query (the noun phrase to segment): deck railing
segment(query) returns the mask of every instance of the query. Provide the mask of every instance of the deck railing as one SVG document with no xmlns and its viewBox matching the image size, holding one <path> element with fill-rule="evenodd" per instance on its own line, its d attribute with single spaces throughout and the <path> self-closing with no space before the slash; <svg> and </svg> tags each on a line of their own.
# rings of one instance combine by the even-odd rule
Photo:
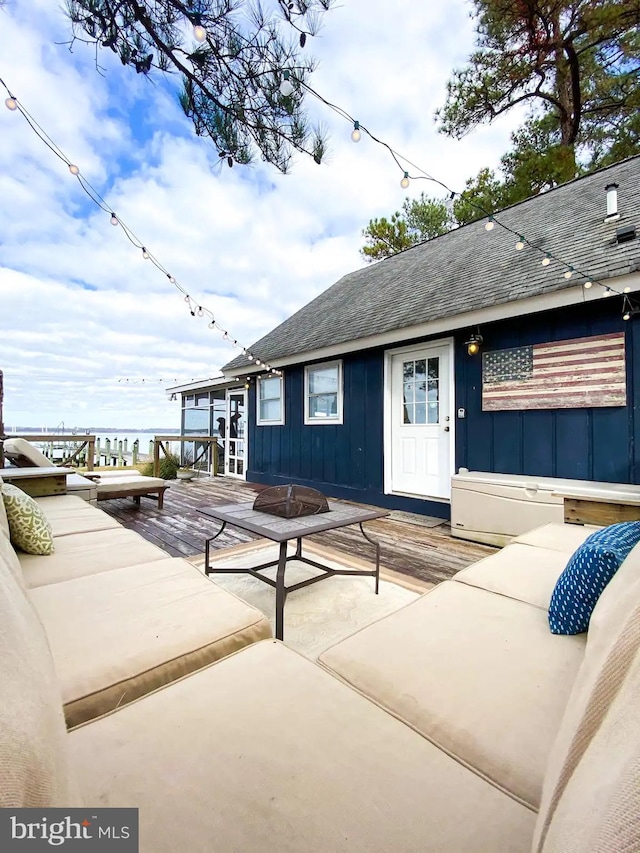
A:
<svg viewBox="0 0 640 853">
<path fill-rule="evenodd" d="M 171 444 L 188 442 L 196 444 L 204 444 L 206 445 L 194 459 L 192 463 L 192 467 L 197 467 L 198 462 L 205 458 L 208 450 L 213 445 L 211 456 L 211 472 L 214 477 L 218 472 L 218 457 L 217 446 L 218 438 L 214 436 L 186 435 L 177 435 L 154 436 L 153 459 L 153 466 L 154 476 L 158 478 L 160 471 L 160 452 L 162 451 L 166 458 L 171 454 Z"/>
</svg>

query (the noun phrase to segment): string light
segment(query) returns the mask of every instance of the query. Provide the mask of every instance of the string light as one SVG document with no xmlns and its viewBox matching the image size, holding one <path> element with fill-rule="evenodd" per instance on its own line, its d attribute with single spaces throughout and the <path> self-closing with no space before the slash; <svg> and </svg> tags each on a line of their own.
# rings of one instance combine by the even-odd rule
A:
<svg viewBox="0 0 640 853">
<path fill-rule="evenodd" d="M 415 166 L 407 158 L 400 155 L 389 145 L 376 137 L 343 109 L 332 104 L 301 80 L 296 80 L 299 85 L 328 107 L 353 124 L 352 138 L 354 142 L 359 141 L 363 130 L 373 140 L 387 149 L 400 168 L 399 157 L 422 173 L 418 178 L 433 182 L 444 188 L 449 194 L 445 204 L 448 210 L 452 209 L 456 192 L 450 189 L 446 184 Z M 14 111 L 19 109 L 31 128 L 55 155 L 63 160 L 72 174 L 79 176 L 80 169 L 69 161 L 55 144 L 12 94 L 0 77 L 0 84 L 7 90 L 8 97 L 4 100 L 7 108 Z M 121 225 L 128 239 L 142 250 L 143 258 L 152 260 L 155 265 L 166 274 L 172 284 L 184 294 L 186 292 L 155 258 L 151 257 L 146 249 L 112 212 L 111 225 Z M 517 236 L 516 250 L 521 251 L 527 242 L 524 237 L 498 220 L 491 213 L 485 225 L 487 231 L 492 231 L 496 224 L 505 230 Z M 102 209 L 109 212 L 103 199 L 84 178 L 80 177 L 81 186 L 93 201 Z M 286 97 L 294 92 L 290 70 L 284 70 L 280 90 Z M 206 31 L 197 18 L 194 22 L 194 37 L 199 41 L 204 41 L 207 37 Z M 402 168 L 403 176 L 400 182 L 402 188 L 406 190 L 410 186 L 409 172 Z M 608 296 L 617 291 L 597 281 L 604 290 L 603 296 Z M 551 263 L 552 253 L 546 252 L 542 260 L 542 265 L 547 266 Z M 470 203 L 482 213 L 489 213 L 471 198 Z M 576 270 L 572 266 L 563 275 L 568 280 Z M 586 290 L 592 286 L 592 281 L 588 279 L 583 285 Z M 243 348 L 243 353 L 252 361 L 252 355 Z M 230 337 L 225 330 L 223 336 L 227 341 Z M 190 298 L 185 295 L 185 301 L 190 302 Z M 209 327 L 216 327 L 215 321 Z M 230 166 L 233 159 L 229 156 Z"/>
<path fill-rule="evenodd" d="M 283 78 L 280 87 L 280 91 L 283 96 L 287 97 L 293 94 L 294 90 L 294 87 L 290 79 L 290 70 L 284 70 L 283 74 Z"/>
<path fill-rule="evenodd" d="M 200 23 L 196 23 L 193 28 L 193 35 L 196 41 L 200 43 L 204 42 L 207 37 L 207 33 L 204 27 Z"/>
<path fill-rule="evenodd" d="M 197 315 L 200 317 L 204 316 L 204 311 L 202 307 L 200 305 L 197 310 Z"/>
</svg>

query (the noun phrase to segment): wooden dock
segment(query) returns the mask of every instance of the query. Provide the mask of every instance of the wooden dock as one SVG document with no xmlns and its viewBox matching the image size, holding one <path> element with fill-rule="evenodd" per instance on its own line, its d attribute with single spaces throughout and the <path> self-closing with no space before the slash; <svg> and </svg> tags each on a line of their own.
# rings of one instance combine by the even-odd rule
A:
<svg viewBox="0 0 640 853">
<path fill-rule="evenodd" d="M 134 530 L 172 556 L 194 557 L 203 554 L 205 539 L 215 535 L 220 524 L 198 512 L 199 507 L 254 500 L 257 493 L 262 487 L 226 477 L 204 477 L 190 482 L 171 481 L 164 497 L 164 508 L 159 510 L 154 500 L 142 498 L 140 508 L 129 499 L 117 499 L 100 502 L 100 507 L 127 527 Z M 392 512 L 389 517 L 365 523 L 367 532 L 381 543 L 381 567 L 419 581 L 419 585 L 429 586 L 449 578 L 459 570 L 496 551 L 491 547 L 451 537 L 449 523 L 404 512 Z M 363 538 L 358 527 L 352 526 L 313 535 L 308 540 L 358 559 L 372 560 L 373 549 Z M 211 546 L 219 549 L 232 547 L 259 538 L 250 533 L 229 527 Z"/>
</svg>

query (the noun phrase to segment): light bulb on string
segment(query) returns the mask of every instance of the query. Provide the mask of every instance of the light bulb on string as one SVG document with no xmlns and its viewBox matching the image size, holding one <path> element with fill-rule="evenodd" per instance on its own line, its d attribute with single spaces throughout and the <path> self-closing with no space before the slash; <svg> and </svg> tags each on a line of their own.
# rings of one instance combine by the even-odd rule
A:
<svg viewBox="0 0 640 853">
<path fill-rule="evenodd" d="M 204 315 L 204 311 L 202 307 L 203 306 L 198 306 L 197 313 L 198 316 L 201 317 Z"/>
<path fill-rule="evenodd" d="M 193 27 L 193 35 L 196 41 L 200 43 L 204 42 L 207 37 L 207 33 L 205 28 L 200 23 L 196 23 Z"/>
<path fill-rule="evenodd" d="M 547 266 L 551 263 L 551 259 L 549 255 L 545 253 L 545 255 L 541 262 L 543 266 Z"/>
<path fill-rule="evenodd" d="M 603 294 L 601 295 L 604 297 L 602 298 L 611 296 L 613 292 L 609 287 L 605 287 Z"/>
<path fill-rule="evenodd" d="M 254 360 L 254 356 L 252 354 L 248 353 L 247 352 L 247 357 L 250 362 L 252 362 Z"/>
<path fill-rule="evenodd" d="M 517 241 L 515 245 L 516 250 L 519 251 L 523 250 L 525 245 L 524 240 L 524 238 L 520 236 Z"/>
<path fill-rule="evenodd" d="M 290 79 L 290 70 L 284 70 L 283 74 L 283 78 L 280 87 L 280 91 L 283 96 L 287 97 L 293 94 L 294 90 L 294 87 Z"/>
<path fill-rule="evenodd" d="M 572 276 L 573 272 L 573 268 L 571 268 L 566 271 L 563 273 L 565 279 L 570 279 Z"/>
<path fill-rule="evenodd" d="M 400 186 L 404 189 L 408 188 L 410 184 L 410 181 L 409 176 L 407 171 L 404 171 L 404 173 L 403 177 L 400 182 Z"/>
<path fill-rule="evenodd" d="M 630 320 L 631 316 L 630 310 L 628 308 L 623 315 L 623 320 L 627 321 Z"/>
<path fill-rule="evenodd" d="M 79 174 L 80 170 L 78 166 L 72 163 L 68 165 L 69 172 L 73 175 L 76 176 Z"/>
<path fill-rule="evenodd" d="M 216 324 L 214 319 L 208 324 L 208 328 L 210 329 L 214 329 Z"/>
<path fill-rule="evenodd" d="M 485 224 L 485 230 L 489 232 L 489 231 L 493 230 L 495 226 L 495 222 L 493 217 L 489 216 L 488 220 Z"/>
<path fill-rule="evenodd" d="M 190 303 L 190 297 L 187 293 L 187 295 L 185 295 L 184 300 L 186 303 Z"/>
<path fill-rule="evenodd" d="M 354 121 L 354 128 L 351 134 L 351 138 L 354 143 L 360 142 L 361 136 L 360 125 L 358 121 Z"/>
<path fill-rule="evenodd" d="M 175 284 L 176 282 L 176 280 L 171 274 L 167 273 L 167 277 L 170 283 Z"/>
<path fill-rule="evenodd" d="M 17 110 L 17 105 L 18 107 L 17 100 L 12 96 L 10 96 L 5 99 L 5 106 L 11 111 Z"/>
<path fill-rule="evenodd" d="M 628 286 L 623 289 L 623 293 L 627 294 L 631 292 L 631 288 Z"/>
<path fill-rule="evenodd" d="M 149 258 L 149 254 L 144 246 L 142 248 L 142 255 L 143 259 L 147 259 Z"/>
<path fill-rule="evenodd" d="M 592 287 L 592 283 L 590 280 L 586 280 L 583 285 L 584 289 L 589 289 Z"/>
<path fill-rule="evenodd" d="M 118 218 L 114 212 L 112 212 L 110 218 L 110 222 L 112 226 L 118 226 L 119 222 Z"/>
</svg>

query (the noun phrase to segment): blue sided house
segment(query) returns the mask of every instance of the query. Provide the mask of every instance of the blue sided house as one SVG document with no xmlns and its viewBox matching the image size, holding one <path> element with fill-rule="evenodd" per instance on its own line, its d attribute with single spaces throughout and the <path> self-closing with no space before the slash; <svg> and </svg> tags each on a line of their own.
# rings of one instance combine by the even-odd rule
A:
<svg viewBox="0 0 640 853">
<path fill-rule="evenodd" d="M 184 433 L 196 435 L 223 428 L 224 472 L 260 484 L 306 484 L 332 497 L 449 518 L 451 478 L 460 468 L 497 473 L 635 484 L 640 481 L 640 301 L 640 155 L 568 183 L 486 218 L 346 275 L 255 344 L 223 368 L 224 378 L 168 389 L 182 396 Z"/>
</svg>

